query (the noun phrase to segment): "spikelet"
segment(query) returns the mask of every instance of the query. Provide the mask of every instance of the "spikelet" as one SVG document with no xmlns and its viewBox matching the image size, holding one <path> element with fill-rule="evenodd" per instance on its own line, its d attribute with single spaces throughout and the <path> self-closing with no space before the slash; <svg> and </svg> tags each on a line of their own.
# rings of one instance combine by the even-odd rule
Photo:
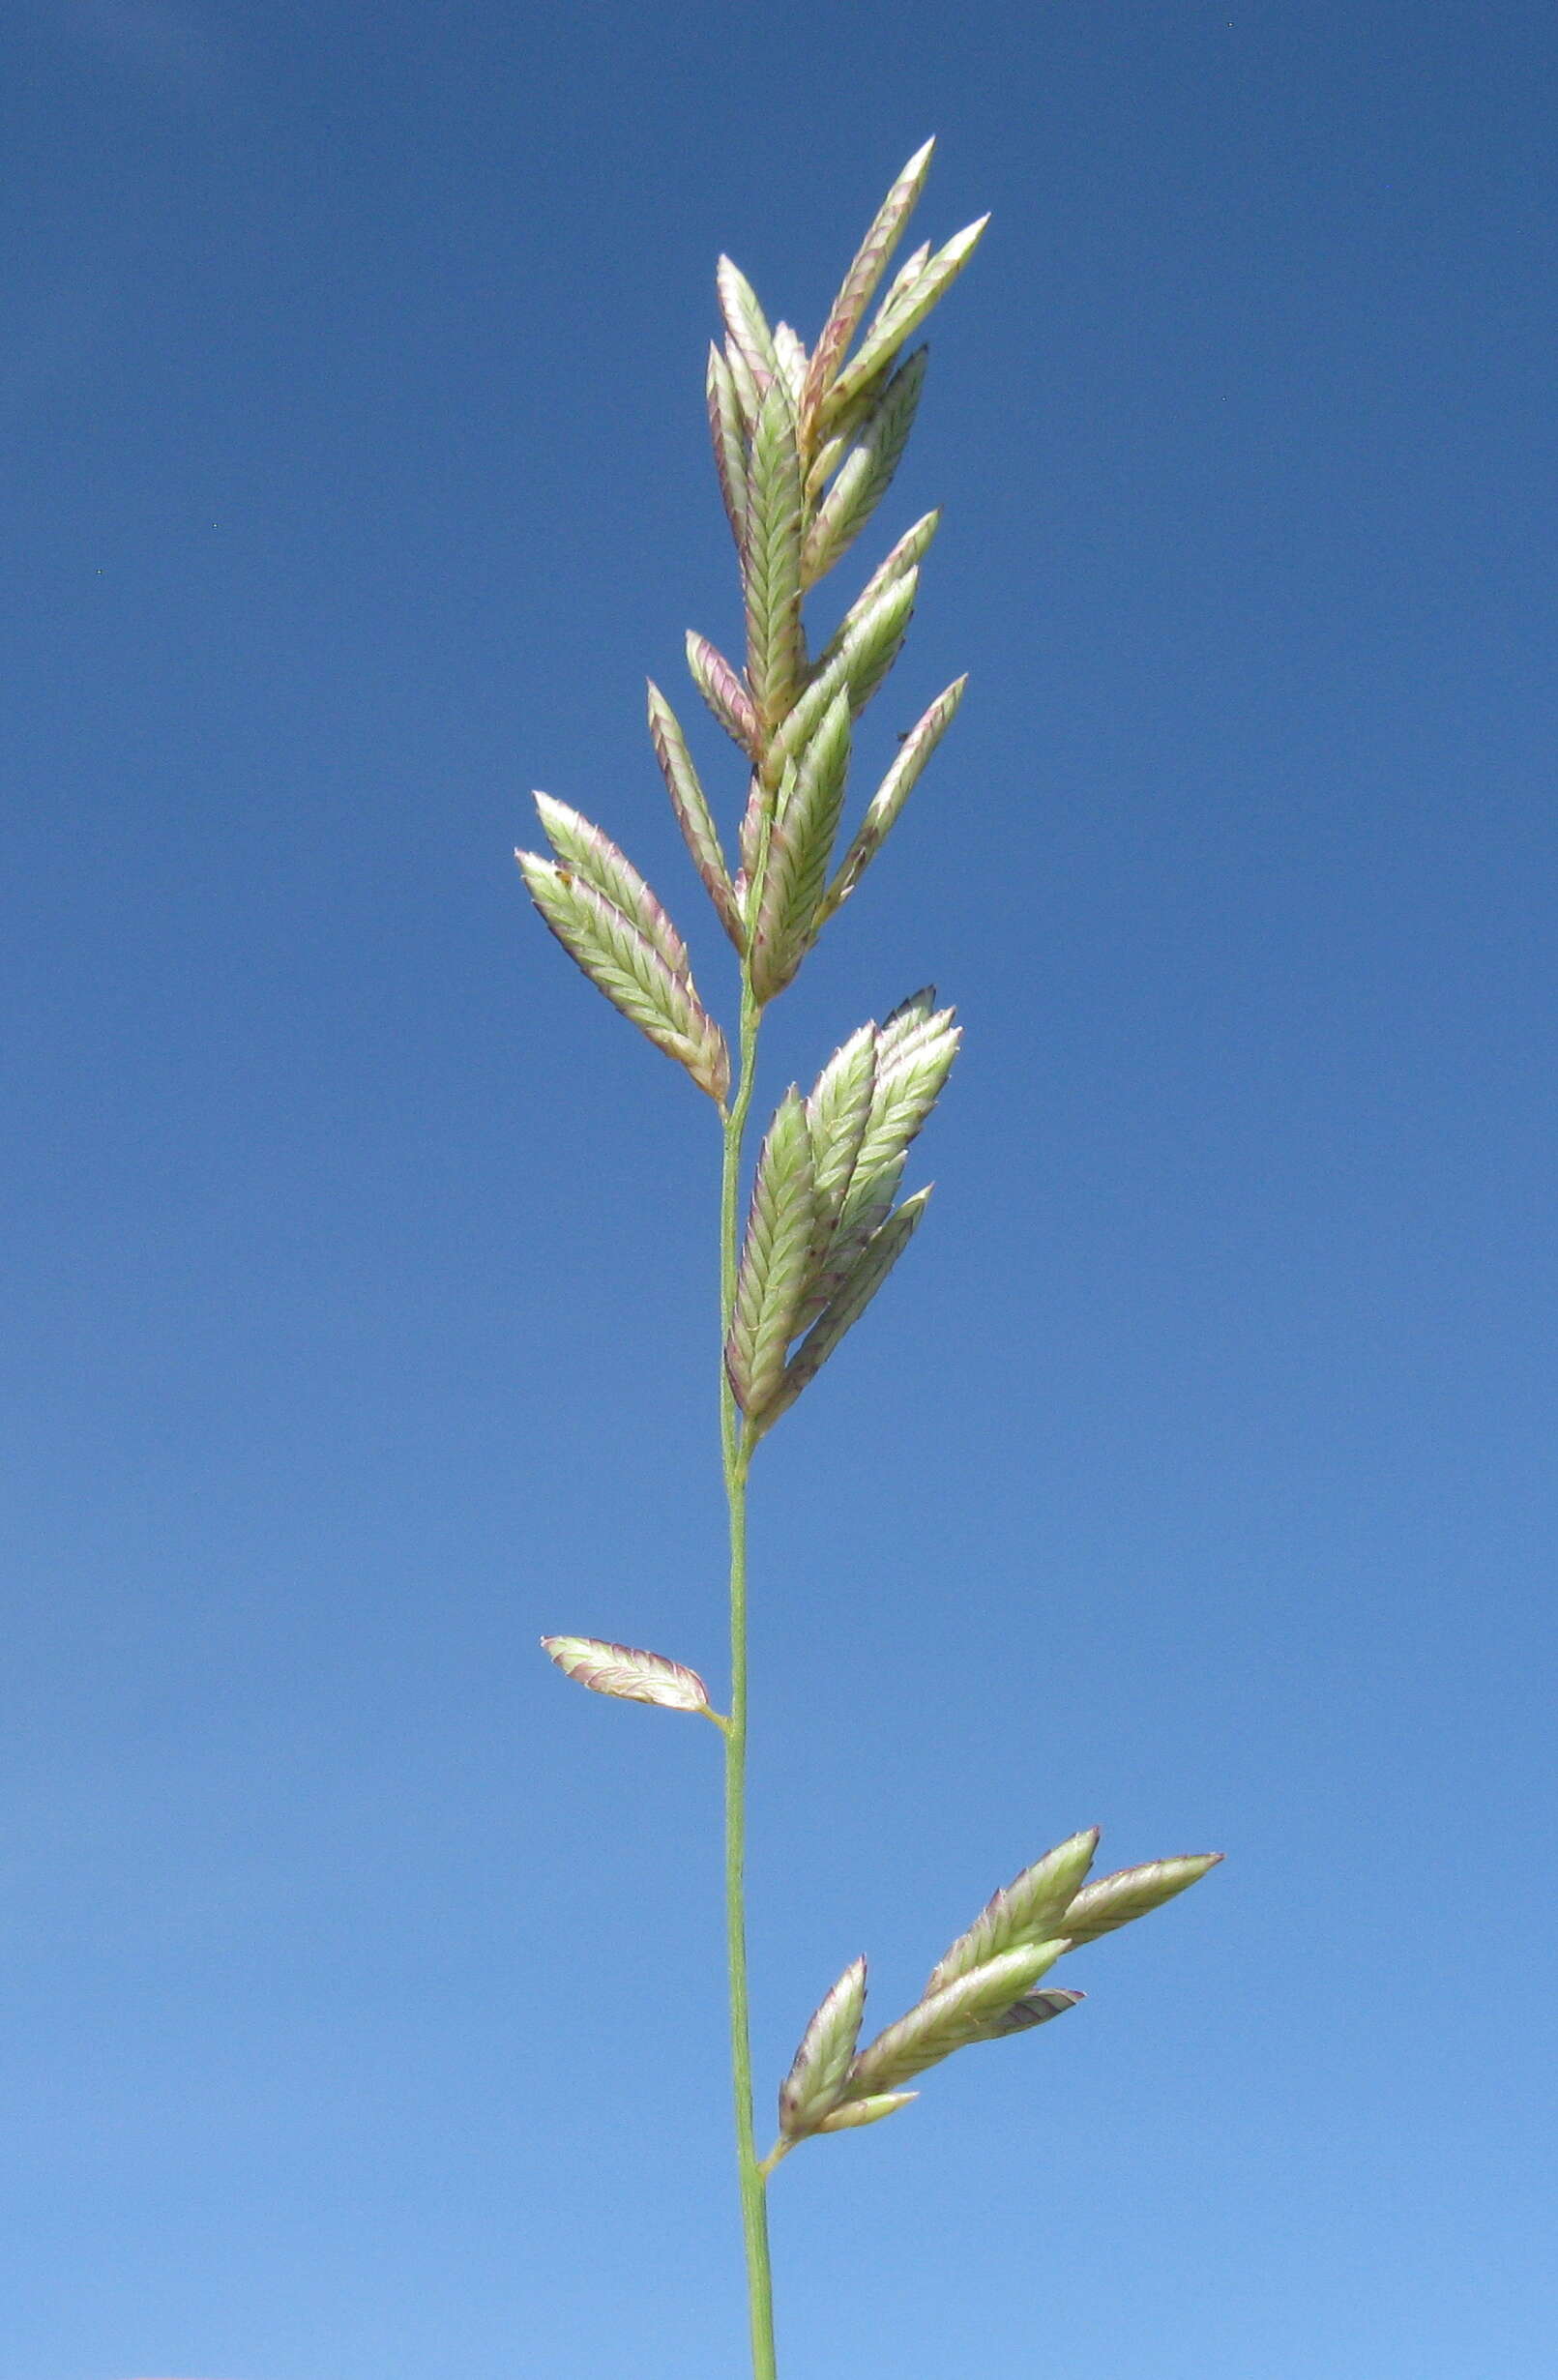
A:
<svg viewBox="0 0 1558 2380">
<path fill-rule="evenodd" d="M 686 648 L 690 672 L 697 689 L 714 717 L 749 757 L 757 758 L 762 741 L 758 720 L 748 689 L 731 662 L 710 641 L 694 632 L 687 632 Z"/>
<path fill-rule="evenodd" d="M 926 1996 L 853 2060 L 843 2096 L 848 2100 L 867 2098 L 894 2088 L 952 2055 L 956 2049 L 987 2037 L 987 2027 L 1022 1998 L 1064 1952 L 1066 1943 L 1053 1941 L 1010 1951 L 974 1969 L 936 1993 Z"/>
<path fill-rule="evenodd" d="M 865 869 L 891 831 L 922 772 L 955 714 L 967 683 L 966 675 L 956 680 L 939 695 L 906 735 L 897 755 L 871 801 L 825 897 L 819 924 L 835 913 L 855 889 Z"/>
<path fill-rule="evenodd" d="M 728 256 L 720 257 L 717 269 L 717 289 L 729 338 L 747 366 L 760 397 L 767 384 L 779 375 L 779 367 L 773 336 L 761 307 L 749 281 Z"/>
<path fill-rule="evenodd" d="M 655 895 L 618 847 L 602 831 L 570 807 L 539 791 L 534 797 L 540 820 L 558 860 L 616 908 L 648 941 L 673 974 L 686 983 L 691 982 L 686 944 Z"/>
<path fill-rule="evenodd" d="M 825 1997 L 808 2024 L 779 2097 L 780 2135 L 792 2141 L 816 2130 L 839 2101 L 859 2037 L 867 1990 L 867 1963 L 863 1956 L 852 1963 Z"/>
<path fill-rule="evenodd" d="M 866 1240 L 753 1419 L 765 1430 L 794 1402 L 869 1305 L 916 1230 L 932 1191 L 929 1185 L 899 1204 Z"/>
<path fill-rule="evenodd" d="M 758 1158 L 726 1351 L 726 1368 L 737 1400 L 750 1421 L 761 1413 L 782 1379 L 786 1348 L 794 1331 L 794 1317 L 806 1290 L 813 1227 L 812 1160 L 804 1102 L 792 1085 L 773 1119 Z"/>
<path fill-rule="evenodd" d="M 894 477 L 911 430 L 924 381 L 927 350 L 920 349 L 890 378 L 861 426 L 856 440 L 806 533 L 801 561 L 803 584 L 811 586 L 832 569 L 868 523 Z"/>
<path fill-rule="evenodd" d="M 1010 1886 L 995 1894 L 971 1927 L 947 1952 L 929 1976 L 926 1991 L 934 1993 L 997 1954 L 1033 1942 L 1048 1940 L 1069 1932 L 1068 1911 L 1093 1861 L 1100 1834 L 1095 1828 L 1073 1836 L 1018 1875 Z"/>
<path fill-rule="evenodd" d="M 808 1100 L 807 1112 L 813 1152 L 816 1240 L 813 1256 L 819 1265 L 827 1251 L 850 1183 L 870 1110 L 876 1069 L 877 1027 L 868 1023 L 856 1031 L 826 1065 Z"/>
<path fill-rule="evenodd" d="M 676 817 L 694 865 L 721 921 L 739 951 L 745 949 L 745 934 L 732 884 L 710 808 L 676 715 L 652 680 L 647 688 L 649 732 Z"/>
<path fill-rule="evenodd" d="M 1164 1859 L 1116 1872 L 1082 1888 L 1067 1911 L 1065 1925 L 1073 1947 L 1092 1941 L 1153 1911 L 1204 1877 L 1222 1858 L 1223 1854 L 1204 1854 Z"/>
<path fill-rule="evenodd" d="M 722 499 L 738 553 L 745 549 L 748 496 L 747 426 L 728 361 L 716 343 L 711 342 L 706 376 L 706 397 L 712 447 Z"/>
<path fill-rule="evenodd" d="M 914 2101 L 920 2094 L 911 2091 L 880 2094 L 840 2103 L 822 2118 L 816 2129 L 819 2133 L 831 2133 L 861 2128 L 880 2121 Z"/>
<path fill-rule="evenodd" d="M 723 1035 L 702 1008 L 689 977 L 675 972 L 647 937 L 599 891 L 573 870 L 535 853 L 514 854 L 539 912 L 572 957 L 603 993 L 658 1046 L 685 1067 L 700 1087 L 721 1105 L 729 1088 L 729 1058 Z"/>
<path fill-rule="evenodd" d="M 770 383 L 766 372 L 758 379 L 741 347 L 733 338 L 727 336 L 723 346 L 723 358 L 730 379 L 745 435 L 749 437 L 756 420 L 763 392 Z"/>
<path fill-rule="evenodd" d="M 542 1648 L 564 1673 L 592 1691 L 612 1697 L 714 1717 L 703 1680 L 691 1668 L 655 1653 L 603 1640 L 551 1634 L 541 1639 Z"/>
<path fill-rule="evenodd" d="M 899 1160 L 928 1118 L 955 1058 L 960 1040 L 954 1008 L 934 1009 L 934 987 L 928 987 L 888 1016 L 878 1034 L 876 1072 L 870 1108 L 856 1165 L 857 1183 Z"/>
<path fill-rule="evenodd" d="M 817 414 L 923 189 L 935 146 L 933 138 L 921 145 L 897 178 L 854 257 L 819 337 L 808 373 L 802 406 L 803 420 L 809 424 Z"/>
<path fill-rule="evenodd" d="M 813 679 L 829 669 L 837 659 L 841 646 L 890 585 L 917 568 L 931 544 L 940 523 L 940 513 L 938 509 L 921 517 L 899 538 L 843 615 L 836 631 L 811 666 Z"/>
<path fill-rule="evenodd" d="M 790 325 L 782 320 L 775 323 L 773 334 L 774 346 L 779 376 L 794 410 L 799 414 L 808 365 L 808 360 L 803 342 Z"/>
<path fill-rule="evenodd" d="M 748 642 L 748 686 L 761 734 L 769 736 L 791 705 L 801 675 L 802 499 L 794 410 L 784 386 L 777 380 L 764 395 L 753 434 L 749 472 L 744 564 Z"/>
<path fill-rule="evenodd" d="M 858 716 L 897 658 L 906 633 L 917 592 L 918 574 L 913 567 L 883 586 L 870 604 L 860 611 L 826 661 L 820 664 L 771 742 L 764 763 L 765 782 L 776 787 L 785 762 L 795 758 L 814 732 L 822 717 L 840 690 L 847 690 L 852 715 Z"/>
<path fill-rule="evenodd" d="M 898 304 L 920 278 L 931 255 L 931 243 L 926 241 L 915 249 L 904 260 L 881 298 L 876 318 L 877 325 L 885 324 Z"/>
<path fill-rule="evenodd" d="M 814 936 L 842 808 L 851 750 L 850 706 L 847 691 L 841 689 L 819 721 L 814 735 L 780 779 L 759 900 L 751 925 L 750 952 L 751 987 L 759 1003 L 773 999 L 793 978 Z"/>
<path fill-rule="evenodd" d="M 818 410 L 818 425 L 827 429 L 842 407 L 879 375 L 949 288 L 974 251 L 989 220 L 986 215 L 965 227 L 929 259 L 913 280 L 902 286 L 869 330 L 853 358 L 839 373 Z"/>
</svg>

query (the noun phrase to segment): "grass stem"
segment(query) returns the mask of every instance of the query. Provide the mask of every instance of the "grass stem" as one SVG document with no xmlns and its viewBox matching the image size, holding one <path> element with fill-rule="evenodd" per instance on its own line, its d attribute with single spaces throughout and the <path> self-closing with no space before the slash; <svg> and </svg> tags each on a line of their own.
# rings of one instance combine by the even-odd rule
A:
<svg viewBox="0 0 1558 2380">
<path fill-rule="evenodd" d="M 754 1078 L 760 1007 L 745 982 L 741 1003 L 739 1078 L 724 1123 L 720 1230 L 720 1425 L 724 1482 L 729 1514 L 731 1678 L 729 1714 L 725 1728 L 725 1897 L 735 2130 L 754 2380 L 777 2380 L 771 2263 L 766 2208 L 766 2176 L 757 2156 L 753 2118 L 745 1899 L 747 1710 L 747 1482 L 750 1454 L 722 1358 L 734 1309 L 738 1264 L 738 1232 L 743 1147 Z"/>
</svg>

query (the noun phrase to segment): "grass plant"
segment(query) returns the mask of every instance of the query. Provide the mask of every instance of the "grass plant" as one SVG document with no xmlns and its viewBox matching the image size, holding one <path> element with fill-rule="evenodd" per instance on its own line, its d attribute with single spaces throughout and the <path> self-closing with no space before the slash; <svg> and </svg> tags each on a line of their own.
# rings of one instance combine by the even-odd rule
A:
<svg viewBox="0 0 1558 2380">
<path fill-rule="evenodd" d="M 736 2148 L 754 2380 L 778 2380 L 766 2192 L 779 2164 L 805 2141 L 885 2120 L 918 2096 L 900 2087 L 963 2048 L 1017 2036 L 1068 2013 L 1083 1995 L 1044 1981 L 1065 1955 L 1166 1902 L 1208 1872 L 1219 1854 L 1161 1860 L 1088 1883 L 1098 1830 L 1073 1835 L 1000 1890 L 935 1965 L 920 1999 L 862 2048 L 867 1962 L 849 1965 L 811 2015 L 779 2095 L 779 2137 L 759 2156 L 751 2074 L 744 1876 L 748 1723 L 748 1479 L 759 1446 L 866 1312 L 923 1219 L 929 1190 L 901 1194 L 910 1147 L 933 1110 L 958 1051 L 955 1014 L 924 988 L 848 1036 L 806 1093 L 792 1084 L 763 1132 L 743 1224 L 741 1196 L 761 1024 L 821 933 L 854 896 L 960 705 L 962 677 L 931 699 L 851 829 L 846 824 L 855 723 L 899 658 L 939 515 L 931 512 L 900 535 L 814 656 L 806 634 L 805 601 L 870 524 L 891 485 L 922 398 L 927 349 L 910 343 L 978 248 L 985 218 L 936 248 L 919 247 L 882 286 L 931 163 L 926 142 L 892 185 L 809 350 L 784 321 L 770 323 L 751 286 L 728 258 L 717 270 L 723 338 L 710 347 L 706 387 L 715 468 L 738 560 L 747 643 L 740 667 L 696 632 L 686 647 L 691 683 L 734 747 L 745 789 L 730 856 L 671 703 L 648 687 L 649 737 L 692 865 L 736 953 L 740 991 L 734 1049 L 694 985 L 684 940 L 640 874 L 602 830 L 551 796 L 536 796 L 548 852 L 516 855 L 533 900 L 549 928 L 597 987 L 711 1100 L 720 1117 L 720 1427 L 729 1535 L 729 1709 L 717 1711 L 701 1679 L 682 1663 L 638 1648 L 558 1634 L 542 1641 L 560 1670 L 596 1692 L 707 1718 L 723 1736 L 726 1918 Z"/>
</svg>

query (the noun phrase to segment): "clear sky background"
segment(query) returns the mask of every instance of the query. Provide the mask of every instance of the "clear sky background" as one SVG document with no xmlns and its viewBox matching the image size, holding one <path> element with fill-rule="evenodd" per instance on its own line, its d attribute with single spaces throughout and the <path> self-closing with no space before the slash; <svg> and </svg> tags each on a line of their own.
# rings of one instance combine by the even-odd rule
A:
<svg viewBox="0 0 1558 2380">
<path fill-rule="evenodd" d="M 957 726 L 853 907 L 774 1014 L 764 1107 L 857 1024 L 932 975 L 966 1042 L 912 1180 L 940 1186 L 925 1231 L 868 1320 L 772 1442 L 756 1489 L 754 2042 L 763 2121 L 806 2014 L 859 1950 L 884 2019 L 1016 1867 L 1079 1825 L 1102 1823 L 1106 1863 L 1222 1846 L 1229 1863 L 1188 1900 L 1076 1959 L 1087 2006 L 930 2076 L 915 2109 L 806 2150 L 773 2189 L 784 2380 L 1536 2380 L 1553 2368 L 1554 454 L 1557 38 L 1544 1 L 672 8 L 19 0 L 4 32 L 3 2380 L 737 2380 L 745 2318 L 730 2175 L 713 1730 L 573 1691 L 543 1661 L 544 1629 L 662 1648 L 723 1684 L 712 1340 L 713 1109 L 581 982 L 521 897 L 510 854 L 540 784 L 599 817 L 687 924 L 705 988 L 729 1013 L 728 953 L 700 901 L 642 727 L 642 674 L 683 697 L 684 628 L 737 635 L 732 565 L 700 418 L 721 246 L 812 333 L 859 233 L 902 158 L 940 133 L 925 233 L 995 222 L 937 321 L 912 455 L 846 592 L 909 519 L 946 507 L 905 658 L 863 739 L 868 771 L 960 669 L 974 674 Z M 723 805 L 734 770 L 713 724 L 685 712 Z"/>
</svg>

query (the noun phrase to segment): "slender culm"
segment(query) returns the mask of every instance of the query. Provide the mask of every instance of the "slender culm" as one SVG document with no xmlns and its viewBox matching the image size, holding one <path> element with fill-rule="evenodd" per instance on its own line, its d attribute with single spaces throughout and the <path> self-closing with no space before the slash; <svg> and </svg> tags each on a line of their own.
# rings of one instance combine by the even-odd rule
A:
<svg viewBox="0 0 1558 2380">
<path fill-rule="evenodd" d="M 808 595 L 871 529 L 919 414 L 928 350 L 908 344 L 973 255 L 987 219 L 910 254 L 882 287 L 932 162 L 926 141 L 895 181 L 848 268 L 810 351 L 785 321 L 770 322 L 751 284 L 727 257 L 716 273 L 722 338 L 711 346 L 704 382 L 717 487 L 736 546 L 746 647 L 740 667 L 698 632 L 687 632 L 691 686 L 734 746 L 735 801 L 722 812 L 704 788 L 679 720 L 658 686 L 649 686 L 649 739 L 696 875 L 738 956 L 735 1047 L 695 988 L 685 939 L 634 866 L 599 827 L 548 794 L 535 797 L 550 854 L 517 854 L 526 886 L 545 924 L 594 984 L 715 1103 L 720 1119 L 718 1420 L 728 1523 L 729 1709 L 718 1711 L 700 1675 L 680 1661 L 626 1644 L 554 1634 L 542 1641 L 559 1670 L 597 1693 L 706 1718 L 723 1737 L 726 1934 L 737 2183 L 746 2261 L 752 2380 L 779 2380 L 766 2195 L 775 2169 L 801 2142 L 874 2125 L 916 2100 L 898 2087 L 964 2047 L 1030 2032 L 1078 2004 L 1081 1993 L 1040 1983 L 1061 1957 L 1174 1897 L 1207 1871 L 1218 1854 L 1157 1861 L 1088 1884 L 1098 1830 L 1073 1835 L 998 1893 L 934 1967 L 922 1998 L 862 2048 L 867 1961 L 847 1965 L 808 2024 L 779 2096 L 779 2139 L 759 2159 L 750 2041 L 745 1874 L 748 1738 L 748 1478 L 761 1442 L 816 1377 L 889 1278 L 926 1213 L 928 1188 L 902 1194 L 911 1149 L 946 1086 L 959 1042 L 954 1012 L 926 987 L 849 1034 L 808 1090 L 792 1084 L 766 1126 L 743 1219 L 742 1194 L 763 1015 L 800 971 L 820 932 L 853 897 L 959 708 L 964 678 L 931 698 L 884 778 L 847 823 L 856 723 L 900 657 L 940 515 L 931 513 L 897 536 L 813 659 L 805 617 Z"/>
</svg>

